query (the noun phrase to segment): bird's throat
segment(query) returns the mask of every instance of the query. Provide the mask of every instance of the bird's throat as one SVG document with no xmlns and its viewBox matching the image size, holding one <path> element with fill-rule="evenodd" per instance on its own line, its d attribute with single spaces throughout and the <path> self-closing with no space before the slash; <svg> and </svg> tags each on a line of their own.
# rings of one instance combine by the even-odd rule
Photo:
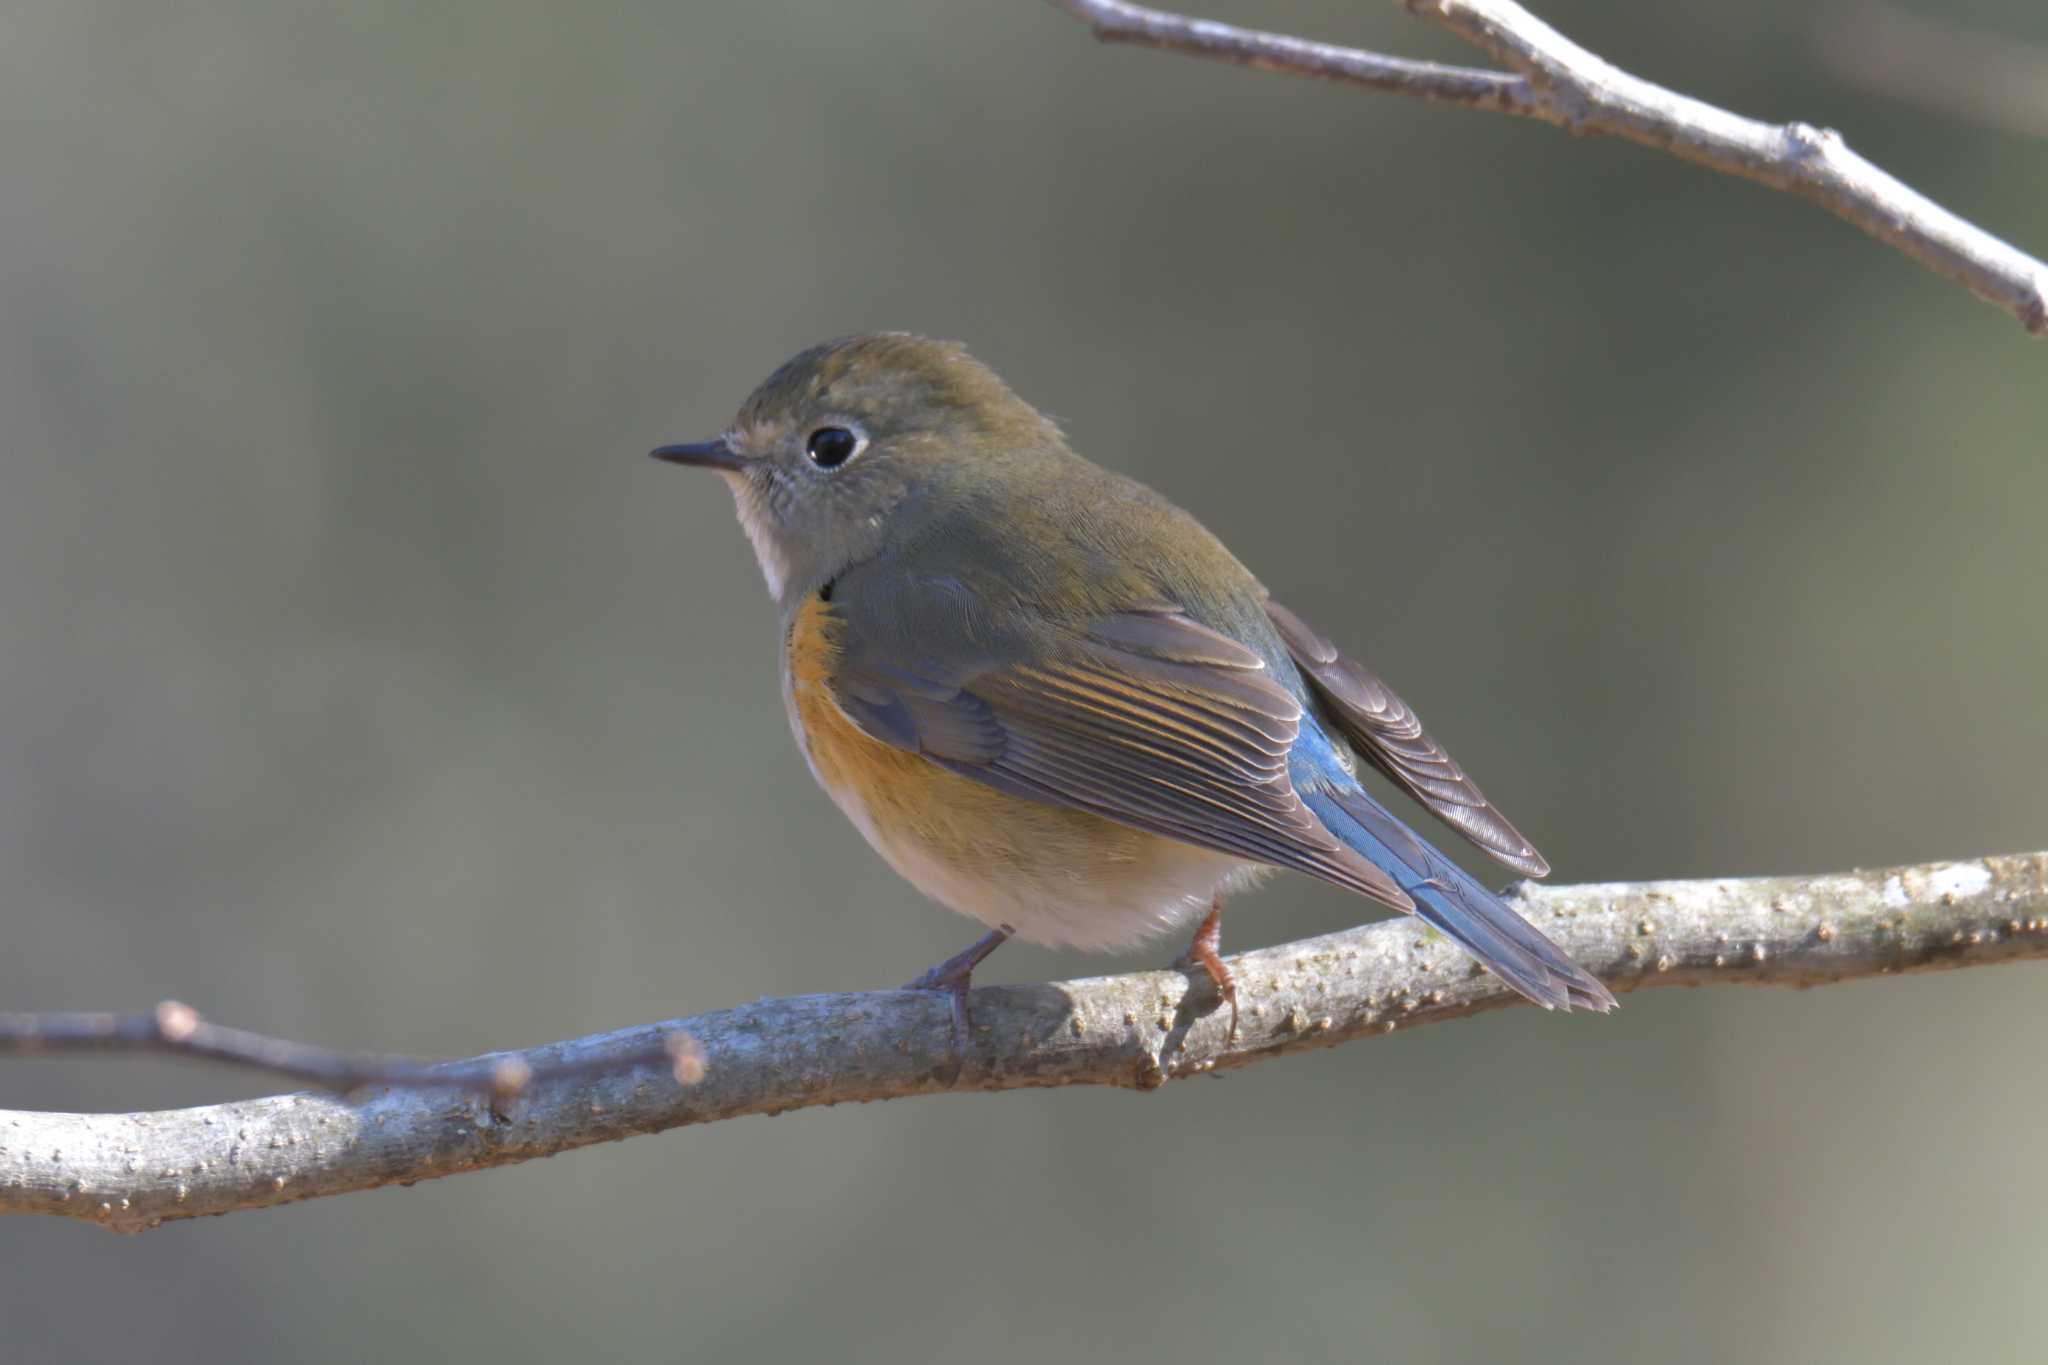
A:
<svg viewBox="0 0 2048 1365">
<path fill-rule="evenodd" d="M 722 474 L 734 496 L 738 519 L 754 551 L 770 595 L 779 601 L 789 577 L 789 564 L 776 539 L 777 531 L 771 520 L 772 514 L 764 504 L 760 488 L 744 473 L 736 471 Z"/>
</svg>

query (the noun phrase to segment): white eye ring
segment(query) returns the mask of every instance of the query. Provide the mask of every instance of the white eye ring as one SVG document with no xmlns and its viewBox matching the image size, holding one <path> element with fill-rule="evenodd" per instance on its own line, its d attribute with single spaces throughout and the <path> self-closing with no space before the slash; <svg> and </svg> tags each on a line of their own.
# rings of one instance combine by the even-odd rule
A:
<svg viewBox="0 0 2048 1365">
<path fill-rule="evenodd" d="M 825 471 L 835 470 L 850 462 L 865 450 L 868 444 L 867 436 L 856 428 L 844 425 L 826 424 L 814 428 L 805 439 L 805 452 L 813 465 Z"/>
</svg>

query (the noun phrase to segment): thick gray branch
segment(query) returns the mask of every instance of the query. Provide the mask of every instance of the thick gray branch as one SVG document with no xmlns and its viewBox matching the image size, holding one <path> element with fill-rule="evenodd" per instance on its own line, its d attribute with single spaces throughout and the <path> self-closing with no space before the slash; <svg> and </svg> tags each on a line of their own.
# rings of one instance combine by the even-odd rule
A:
<svg viewBox="0 0 2048 1365">
<path fill-rule="evenodd" d="M 1742 117 L 1621 71 L 1568 39 L 1510 0 L 1403 0 L 1410 12 L 1442 25 L 1512 70 L 1498 72 L 1418 62 L 1195 18 L 1115 0 L 1049 0 L 1089 24 L 1097 37 L 1537 119 L 1574 132 L 1610 134 L 1805 198 L 2009 312 L 2034 336 L 2048 335 L 2048 266 L 1944 209 L 1850 150 L 1837 133 L 1803 123 L 1769 124 Z"/>
<path fill-rule="evenodd" d="M 936 994 L 898 991 L 784 999 L 457 1064 L 473 1079 L 513 1056 L 537 1079 L 495 1115 L 489 1100 L 471 1093 L 399 1089 L 356 1102 L 309 1092 L 186 1110 L 106 1115 L 0 1111 L 0 1210 L 79 1217 L 132 1233 L 167 1220 L 255 1208 L 507 1164 L 641 1133 L 810 1106 L 942 1093 L 950 1055 L 950 1008 Z M 2048 957 L 2048 852 L 1842 875 L 1515 888 L 1510 902 L 1617 992 L 1667 985 L 1793 985 Z M 974 991 L 975 1034 L 957 1090 L 996 1090 L 1086 1083 L 1149 1090 L 1171 1080 L 1522 1003 L 1454 946 L 1405 918 L 1231 958 L 1245 1009 L 1234 1039 L 1205 979 L 1171 971 Z M 681 1035 L 697 1039 L 702 1071 L 687 1085 L 662 1061 L 661 1039 Z"/>
</svg>

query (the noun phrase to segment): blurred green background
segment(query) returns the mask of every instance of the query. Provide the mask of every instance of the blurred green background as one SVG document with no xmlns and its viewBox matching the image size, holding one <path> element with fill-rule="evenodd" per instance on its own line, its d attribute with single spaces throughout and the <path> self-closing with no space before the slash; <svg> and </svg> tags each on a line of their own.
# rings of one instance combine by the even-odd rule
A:
<svg viewBox="0 0 2048 1365">
<path fill-rule="evenodd" d="M 1209 522 L 1283 598 L 1385 671 L 1570 880 L 1825 870 L 2048 845 L 2046 351 L 1995 311 L 1810 207 L 1637 149 L 1512 121 L 1098 44 L 1034 0 L 352 4 L 26 0 L 0 24 L 0 901 L 0 1002 L 11 1008 L 130 1007 L 174 993 L 225 1021 L 326 1043 L 445 1055 L 537 1042 L 776 995 L 897 984 L 976 932 L 899 884 L 807 779 L 775 691 L 773 618 L 721 487 L 647 462 L 651 444 L 709 435 L 787 352 L 841 332 L 898 326 L 966 340 L 1098 459 L 1152 482 Z M 1805 992 L 1650 992 L 1606 1020 L 1513 1011 L 1141 1095 L 1079 1092 L 953 1097 L 730 1122 L 496 1172 L 115 1238 L 80 1223 L 0 1220 L 0 1324 L 6 1360 L 791 1359 L 1993 1360 L 2035 1357 L 2042 1235 L 2039 969 L 2015 966 Z M 2048 148 L 1849 91 L 1824 74 L 1801 6 L 1635 7 L 1573 0 L 1545 16 L 1618 63 L 1750 114 L 1821 122 L 1940 201 L 2038 252 L 2048 248 Z M 78 1060 L 0 1065 L 0 1107 L 127 1109 L 210 1102 L 275 1087 L 192 1066 Z M 1216 15 L 1453 61 L 1470 55 L 1391 5 L 1234 0 Z M 1360 902 L 1286 878 L 1232 916 L 1239 947 L 1353 923 Z M 1039 980 L 1115 964 L 1011 947 L 986 979 Z M 1951 16 L 2043 39 L 2039 7 L 1984 0 Z"/>
</svg>

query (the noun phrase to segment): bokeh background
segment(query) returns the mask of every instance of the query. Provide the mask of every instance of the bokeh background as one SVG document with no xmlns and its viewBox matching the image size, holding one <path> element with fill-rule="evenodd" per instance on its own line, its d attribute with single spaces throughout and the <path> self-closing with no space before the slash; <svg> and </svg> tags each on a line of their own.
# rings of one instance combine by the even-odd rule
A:
<svg viewBox="0 0 2048 1365">
<path fill-rule="evenodd" d="M 11 1008 L 135 1007 L 175 993 L 224 1020 L 314 1041 L 442 1056 L 542 1041 L 774 995 L 894 985 L 973 934 L 897 882 L 808 781 L 774 687 L 774 621 L 720 486 L 646 461 L 649 445 L 713 433 L 775 362 L 817 338 L 887 326 L 964 338 L 1099 459 L 1153 482 L 1209 521 L 1281 596 L 1392 676 L 1570 880 L 1828 870 L 2048 844 L 2047 353 L 2002 315 L 1808 206 L 1635 149 L 1512 121 L 1098 44 L 1034 0 L 383 3 L 25 0 L 0 21 L 0 1002 Z M 115 1238 L 80 1223 L 0 1221 L 0 1352 L 9 1362 L 431 1359 L 1986 1360 L 2036 1357 L 2043 1234 L 2040 969 L 2022 966 L 1800 992 L 1648 992 L 1606 1020 L 1509 1012 L 1138 1095 L 1077 1092 L 952 1097 L 724 1123 L 491 1173 Z M 1821 122 L 1941 201 L 2038 252 L 2048 247 L 2048 147 L 1850 90 L 1828 74 L 1799 5 L 1636 6 L 1557 0 L 1546 16 L 1617 62 L 1751 114 Z M 212 1102 L 274 1087 L 193 1066 L 84 1060 L 0 1066 L 0 1106 L 125 1109 Z M 1234 0 L 1213 14 L 1452 61 L 1470 55 L 1391 5 Z M 1240 947 L 1352 923 L 1357 901 L 1285 878 L 1231 918 Z M 1010 947 L 986 979 L 1041 980 L 1114 964 Z M 1950 18 L 2048 40 L 2036 5 L 1978 0 Z"/>
</svg>

